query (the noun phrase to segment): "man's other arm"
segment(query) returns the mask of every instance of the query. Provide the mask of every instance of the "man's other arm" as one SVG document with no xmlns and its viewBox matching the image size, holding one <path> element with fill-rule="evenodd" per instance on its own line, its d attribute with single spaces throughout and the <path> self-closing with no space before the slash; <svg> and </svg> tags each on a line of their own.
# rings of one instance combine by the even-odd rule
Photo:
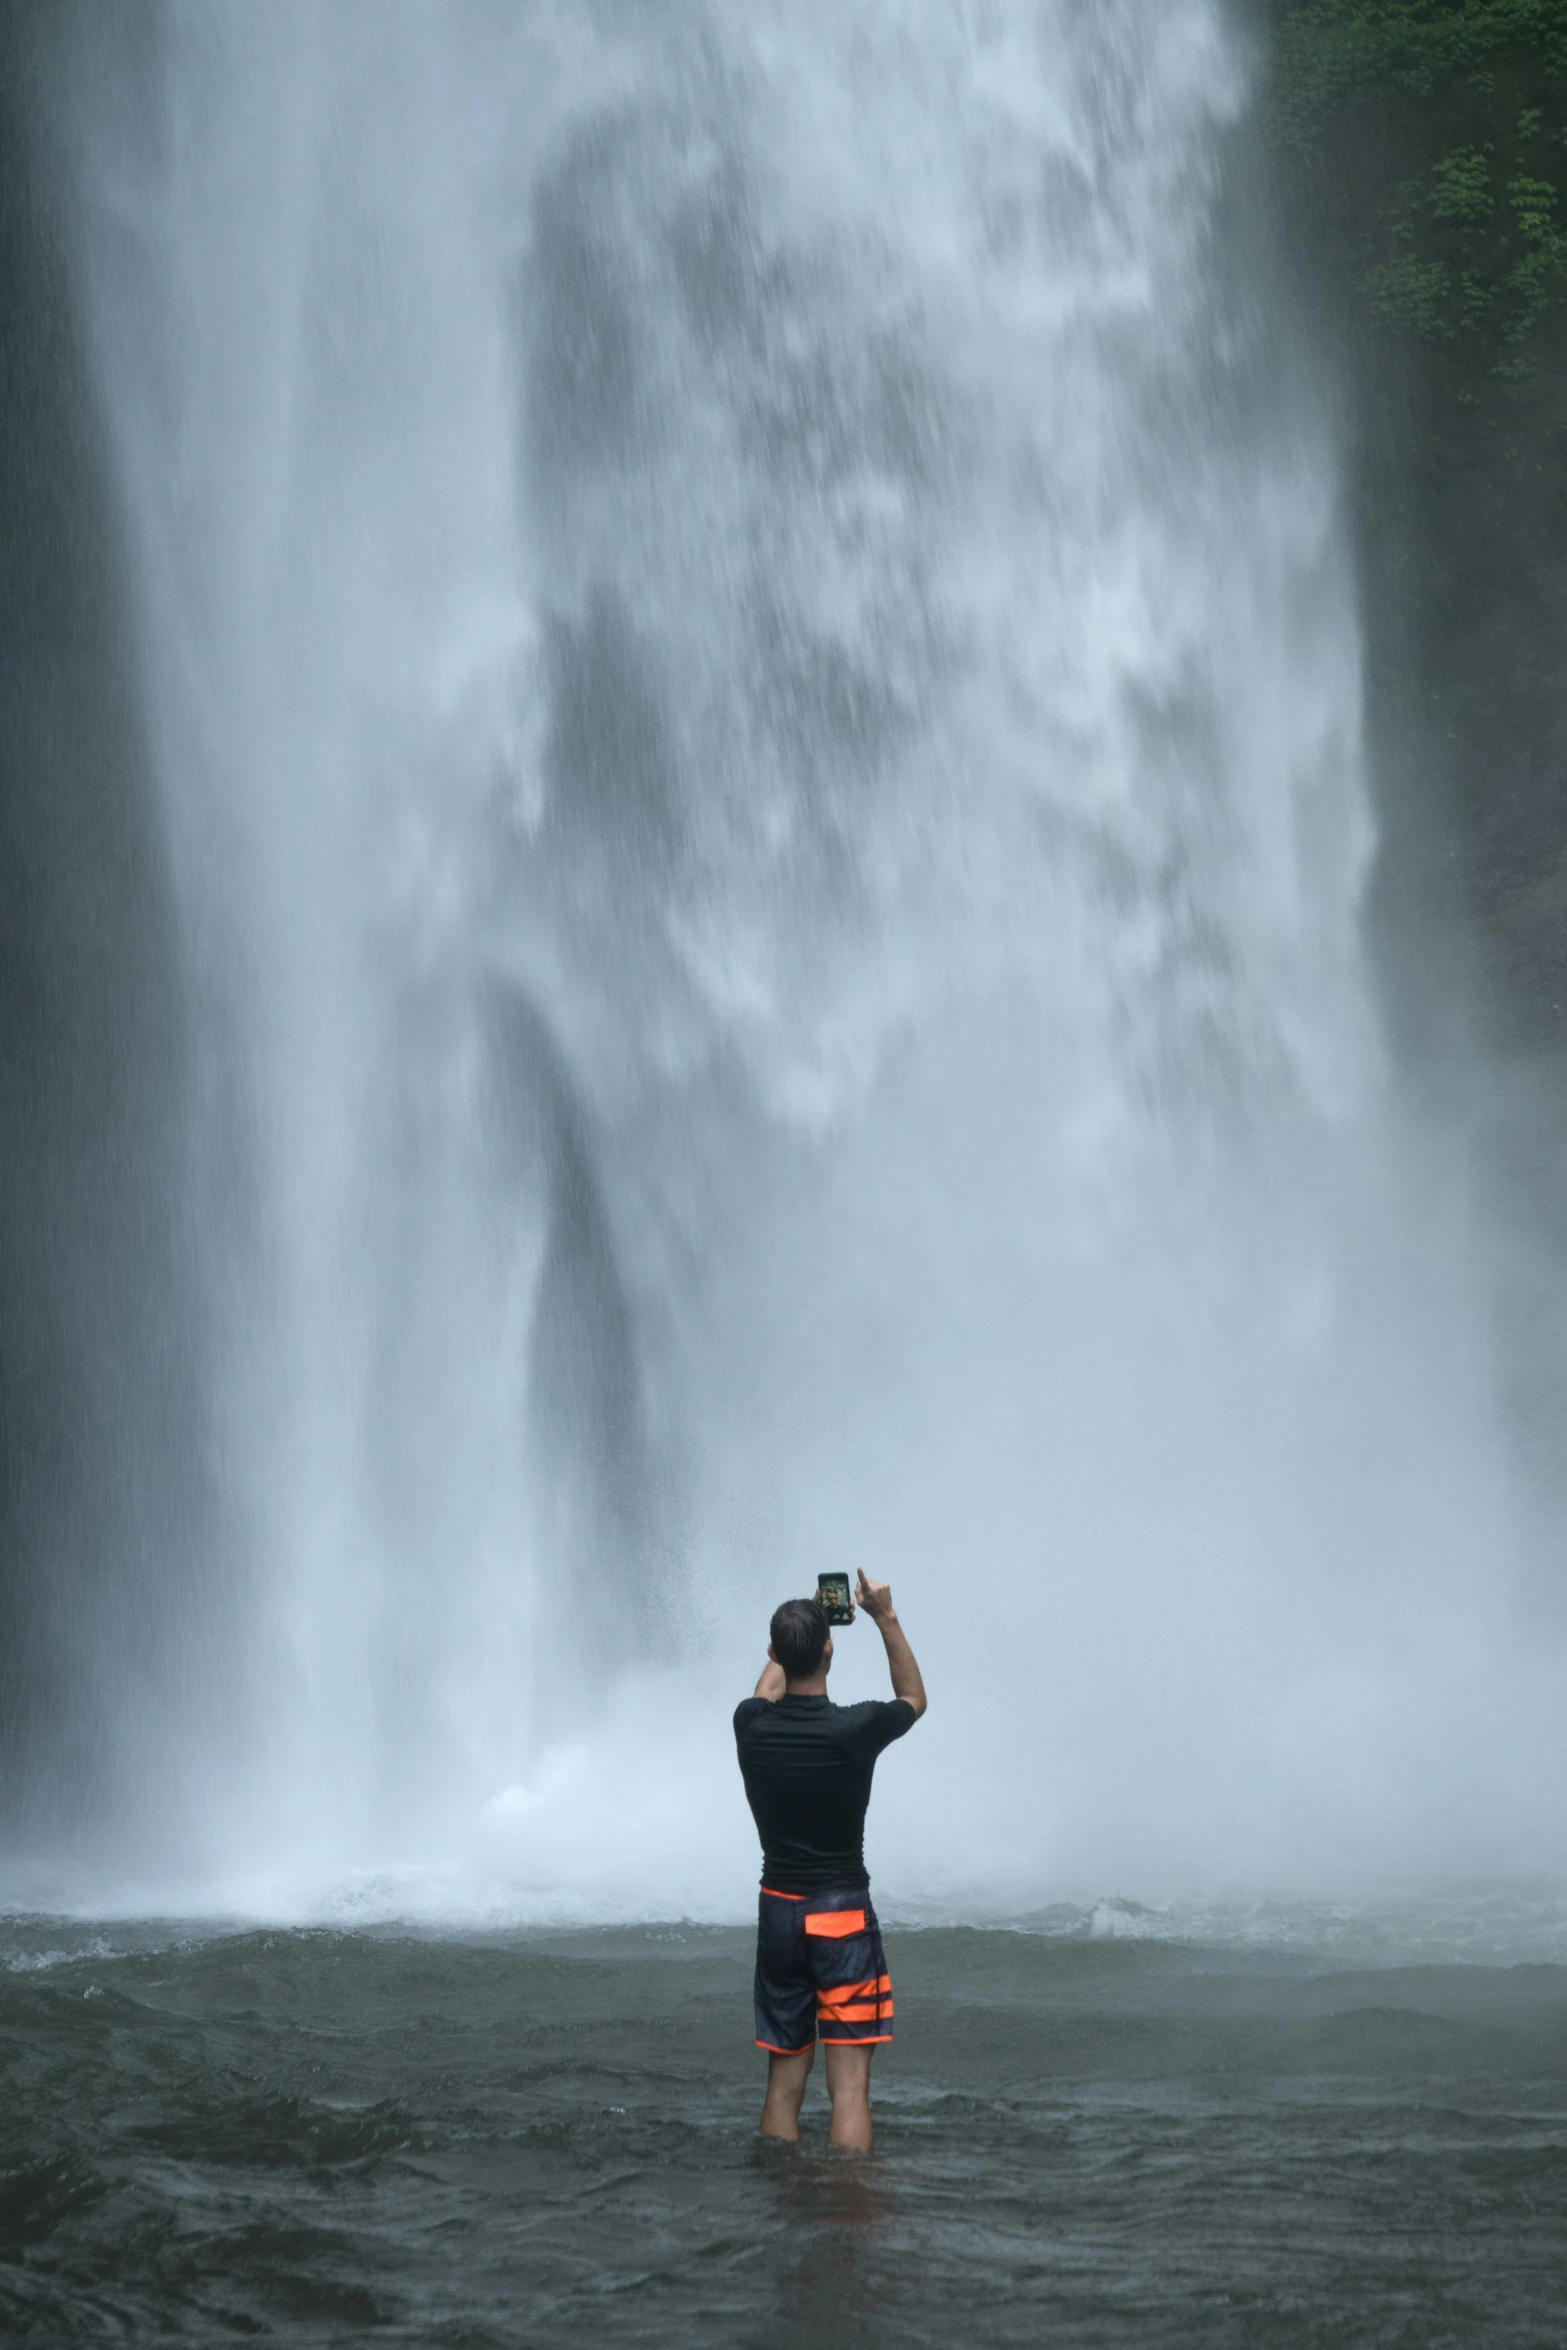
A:
<svg viewBox="0 0 1567 2350">
<path fill-rule="evenodd" d="M 917 1720 L 927 1709 L 927 1698 L 920 1670 L 894 1609 L 889 1584 L 870 1580 L 859 1570 L 856 1595 L 858 1605 L 876 1624 L 884 1641 L 894 1696 L 910 1704 Z"/>
<path fill-rule="evenodd" d="M 752 1696 L 771 1702 L 777 1702 L 785 1692 L 786 1678 L 781 1666 L 769 1657 Z"/>
</svg>

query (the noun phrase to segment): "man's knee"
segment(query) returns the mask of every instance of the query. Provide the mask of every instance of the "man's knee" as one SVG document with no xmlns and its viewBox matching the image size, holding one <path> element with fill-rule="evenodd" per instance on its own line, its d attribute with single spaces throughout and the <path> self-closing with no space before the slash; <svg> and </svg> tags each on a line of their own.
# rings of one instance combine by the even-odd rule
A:
<svg viewBox="0 0 1567 2350">
<path fill-rule="evenodd" d="M 828 2043 L 826 2047 L 826 2074 L 829 2093 L 832 2098 L 867 2096 L 874 2045 L 862 2043 Z"/>
<path fill-rule="evenodd" d="M 787 2054 L 772 2051 L 769 2056 L 768 2095 L 774 2097 L 792 2097 L 797 2101 L 802 2096 L 815 2059 L 815 2042 L 803 2050 Z"/>
</svg>

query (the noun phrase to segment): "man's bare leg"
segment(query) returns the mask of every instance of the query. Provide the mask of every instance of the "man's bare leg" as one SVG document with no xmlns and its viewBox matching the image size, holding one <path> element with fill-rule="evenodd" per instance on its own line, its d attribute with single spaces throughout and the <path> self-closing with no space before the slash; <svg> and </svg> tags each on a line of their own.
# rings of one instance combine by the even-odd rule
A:
<svg viewBox="0 0 1567 2350">
<path fill-rule="evenodd" d="M 794 2054 L 770 2053 L 767 2089 L 759 2125 L 760 2136 L 795 2142 L 799 2138 L 798 2117 L 815 2054 L 815 2043 Z M 831 2077 L 831 2060 L 829 2056 L 829 2081 Z"/>
<path fill-rule="evenodd" d="M 870 2067 L 874 2051 L 874 2043 L 828 2043 L 826 2047 L 826 2080 L 832 2107 L 828 2145 L 848 2151 L 868 2153 L 872 2150 L 873 2134 L 869 2098 Z"/>
</svg>

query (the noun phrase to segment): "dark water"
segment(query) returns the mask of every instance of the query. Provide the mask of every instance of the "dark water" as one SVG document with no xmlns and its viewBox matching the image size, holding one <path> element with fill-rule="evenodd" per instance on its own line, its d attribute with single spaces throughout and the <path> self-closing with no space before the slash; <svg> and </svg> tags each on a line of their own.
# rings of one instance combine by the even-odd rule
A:
<svg viewBox="0 0 1567 2350">
<path fill-rule="evenodd" d="M 1567 1966 L 1442 1964 L 1345 1967 L 1314 1953 L 949 1928 L 889 1934 L 900 2039 L 877 2058 L 879 2149 L 864 2165 L 828 2158 L 819 2078 L 797 2153 L 754 2144 L 762 2064 L 749 2044 L 747 1937 L 719 1928 L 455 1940 L 314 1931 L 205 1936 L 12 1920 L 0 1995 L 0 2339 L 13 2342 L 381 2339 L 450 2345 L 616 2342 L 700 2344 L 1556 2344 L 1567 2342 Z"/>
</svg>

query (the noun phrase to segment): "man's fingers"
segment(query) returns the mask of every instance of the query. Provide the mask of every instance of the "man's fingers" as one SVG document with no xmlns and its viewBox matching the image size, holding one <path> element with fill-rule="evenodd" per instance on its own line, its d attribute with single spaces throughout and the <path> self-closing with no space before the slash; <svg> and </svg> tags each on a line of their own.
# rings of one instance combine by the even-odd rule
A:
<svg viewBox="0 0 1567 2350">
<path fill-rule="evenodd" d="M 880 1622 L 883 1612 L 891 1606 L 890 1585 L 871 1580 L 861 1568 L 857 1573 L 857 1594 L 860 1606 Z"/>
</svg>

